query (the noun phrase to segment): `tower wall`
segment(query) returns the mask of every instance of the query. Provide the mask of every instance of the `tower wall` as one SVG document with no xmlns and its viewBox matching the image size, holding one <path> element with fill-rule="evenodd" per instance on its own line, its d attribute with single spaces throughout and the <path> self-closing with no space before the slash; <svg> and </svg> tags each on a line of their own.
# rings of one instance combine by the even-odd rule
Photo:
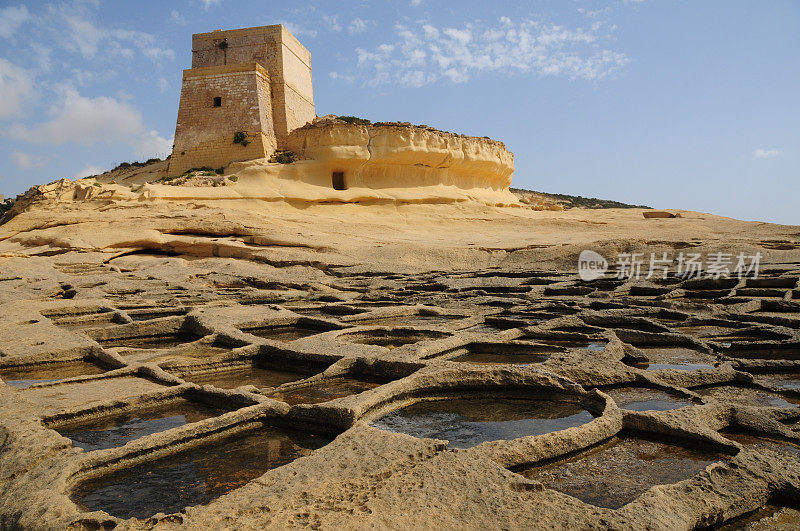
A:
<svg viewBox="0 0 800 531">
<path fill-rule="evenodd" d="M 269 72 L 272 88 L 274 128 L 279 148 L 283 148 L 290 131 L 316 118 L 310 61 L 310 53 L 292 34 L 281 25 L 266 26 L 234 30 L 218 31 L 193 35 L 192 56 L 192 68 L 255 62 L 263 66 Z"/>
<path fill-rule="evenodd" d="M 174 146 L 169 168 L 169 175 L 180 174 L 191 168 L 207 166 L 217 168 L 234 161 L 267 157 L 277 148 L 272 117 L 269 74 L 259 65 L 252 63 L 196 68 L 184 71 Z M 247 146 L 233 142 L 235 133 L 240 131 L 246 133 Z M 214 106 L 215 98 L 220 98 L 220 106 Z"/>
<path fill-rule="evenodd" d="M 285 148 L 288 133 L 312 120 L 316 117 L 313 95 L 313 90 L 310 60 L 310 54 L 295 37 L 281 26 L 280 69 L 273 75 L 273 108 L 277 110 L 275 114 L 276 134 L 280 148 Z"/>
<path fill-rule="evenodd" d="M 192 69 L 185 70 L 174 147 L 169 172 L 173 175 L 194 167 L 206 166 L 219 167 L 233 161 L 267 157 L 276 149 L 285 149 L 289 132 L 315 118 L 310 60 L 310 54 L 295 37 L 281 25 L 194 34 L 192 42 Z M 246 147 L 231 142 L 236 131 L 246 132 L 251 143 Z M 221 107 L 212 107 L 215 96 L 223 98 Z"/>
</svg>

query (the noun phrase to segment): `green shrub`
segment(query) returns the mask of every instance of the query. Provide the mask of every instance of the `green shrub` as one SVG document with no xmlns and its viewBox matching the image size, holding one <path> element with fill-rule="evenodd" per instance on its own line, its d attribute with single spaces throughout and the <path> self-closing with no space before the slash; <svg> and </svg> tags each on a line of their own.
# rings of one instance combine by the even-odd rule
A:
<svg viewBox="0 0 800 531">
<path fill-rule="evenodd" d="M 531 193 L 540 195 L 554 200 L 563 205 L 565 209 L 574 208 L 600 209 L 613 208 L 624 208 L 651 209 L 652 207 L 644 205 L 633 205 L 611 200 L 606 200 L 595 198 L 588 198 L 564 194 L 539 192 L 525 189 L 510 188 L 512 193 Z"/>
<path fill-rule="evenodd" d="M 240 144 L 244 147 L 245 147 L 251 142 L 246 139 L 246 133 L 242 132 L 243 131 L 239 131 L 235 133 L 234 132 L 233 143 L 236 144 Z"/>
<path fill-rule="evenodd" d="M 343 121 L 347 123 L 361 125 L 370 125 L 371 121 L 367 119 L 362 118 L 353 116 L 339 116 L 338 119 Z"/>
<path fill-rule="evenodd" d="M 211 168 L 207 166 L 202 166 L 204 167 L 197 167 L 191 168 L 185 171 L 183 175 L 185 175 L 196 172 L 211 172 L 215 171 Z"/>
<path fill-rule="evenodd" d="M 224 167 L 221 167 L 214 170 L 216 174 L 221 175 L 225 174 L 224 173 Z"/>
<path fill-rule="evenodd" d="M 238 180 L 238 176 L 234 175 L 232 175 L 227 177 L 230 181 L 235 182 L 239 181 Z"/>
<path fill-rule="evenodd" d="M 163 159 L 155 158 L 151 158 L 143 162 L 136 161 L 132 162 L 123 162 L 114 167 L 111 171 L 125 170 L 132 168 L 139 168 L 157 162 L 159 162 Z"/>
<path fill-rule="evenodd" d="M 293 152 L 289 151 L 276 151 L 270 161 L 282 164 L 292 164 L 295 160 L 295 156 Z"/>
</svg>

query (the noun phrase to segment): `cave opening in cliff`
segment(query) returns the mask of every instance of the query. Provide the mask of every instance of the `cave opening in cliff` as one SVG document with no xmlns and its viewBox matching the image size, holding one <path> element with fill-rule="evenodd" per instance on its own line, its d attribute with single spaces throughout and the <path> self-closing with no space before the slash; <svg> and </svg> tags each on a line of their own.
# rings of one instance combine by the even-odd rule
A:
<svg viewBox="0 0 800 531">
<path fill-rule="evenodd" d="M 335 190 L 346 190 L 347 188 L 345 184 L 344 176 L 344 172 L 332 172 L 332 185 Z"/>
</svg>

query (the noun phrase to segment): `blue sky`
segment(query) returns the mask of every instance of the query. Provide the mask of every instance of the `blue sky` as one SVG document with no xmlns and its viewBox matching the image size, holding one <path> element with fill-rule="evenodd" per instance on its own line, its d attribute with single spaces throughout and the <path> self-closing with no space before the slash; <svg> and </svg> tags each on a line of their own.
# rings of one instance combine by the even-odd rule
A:
<svg viewBox="0 0 800 531">
<path fill-rule="evenodd" d="M 27 2 L 1 0 L 0 15 L 0 193 L 10 197 L 36 184 L 94 173 L 126 161 L 167 155 L 174 131 L 182 69 L 190 66 L 191 33 L 281 23 L 287 25 L 311 52 L 317 113 L 362 116 L 377 121 L 398 120 L 503 140 L 516 156 L 515 187 L 599 197 L 666 208 L 683 208 L 754 220 L 800 225 L 800 0 L 675 0 L 547 0 L 531 2 L 421 0 L 328 2 L 232 0 L 134 1 L 86 0 Z"/>
</svg>

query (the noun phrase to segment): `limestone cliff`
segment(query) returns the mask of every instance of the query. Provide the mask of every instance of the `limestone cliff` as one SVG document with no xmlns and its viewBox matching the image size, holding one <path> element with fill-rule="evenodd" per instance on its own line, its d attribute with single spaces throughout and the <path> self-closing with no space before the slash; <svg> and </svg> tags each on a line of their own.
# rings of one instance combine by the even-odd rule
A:
<svg viewBox="0 0 800 531">
<path fill-rule="evenodd" d="M 167 161 L 125 167 L 74 182 L 65 179 L 33 188 L 18 198 L 18 203 L 6 217 L 6 221 L 32 205 L 61 204 L 74 202 L 159 201 L 230 202 L 229 207 L 250 208 L 256 205 L 252 201 L 287 201 L 293 203 L 333 203 L 394 204 L 474 202 L 491 206 L 521 206 L 517 198 L 509 189 L 514 168 L 513 154 L 499 141 L 438 131 L 429 127 L 400 123 L 359 125 L 344 122 L 334 117 L 324 117 L 292 131 L 287 142 L 295 162 L 285 164 L 258 159 L 232 163 L 214 173 L 207 169 L 176 176 L 167 174 Z"/>
<path fill-rule="evenodd" d="M 497 191 L 508 190 L 514 169 L 513 154 L 506 149 L 504 143 L 485 138 L 464 136 L 411 125 L 358 125 L 332 120 L 317 122 L 295 130 L 289 135 L 288 148 L 302 158 L 318 162 L 320 184 L 330 184 L 330 174 L 335 171 L 343 172 L 346 186 L 377 189 L 445 185 L 463 189 L 486 188 Z"/>
</svg>

